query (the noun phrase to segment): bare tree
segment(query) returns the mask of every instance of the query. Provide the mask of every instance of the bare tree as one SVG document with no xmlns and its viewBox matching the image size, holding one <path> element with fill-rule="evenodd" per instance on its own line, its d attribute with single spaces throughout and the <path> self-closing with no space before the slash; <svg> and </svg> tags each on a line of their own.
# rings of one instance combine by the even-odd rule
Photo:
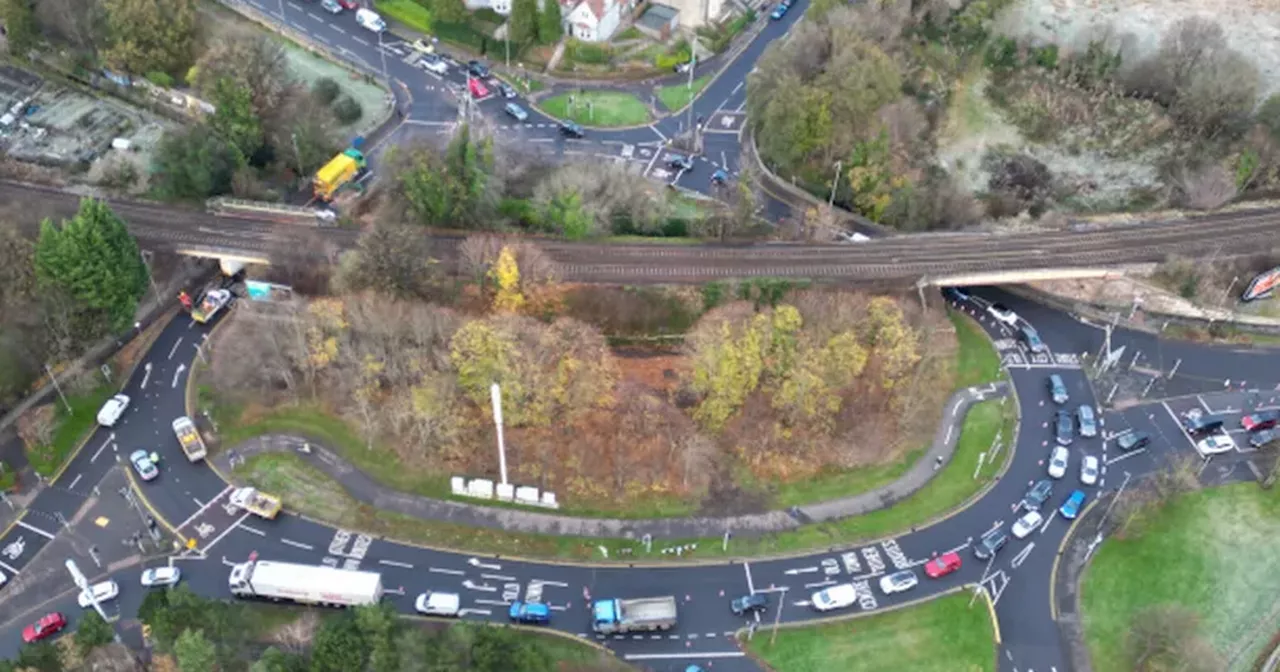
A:
<svg viewBox="0 0 1280 672">
<path fill-rule="evenodd" d="M 228 77 L 240 83 L 248 89 L 254 110 L 264 119 L 270 118 L 280 109 L 293 82 L 289 71 L 288 58 L 281 43 L 264 34 L 256 32 L 233 32 L 214 42 L 197 63 L 196 85 L 203 91 L 208 91 L 217 80 Z"/>
<path fill-rule="evenodd" d="M 1181 201 L 1185 207 L 1200 210 L 1212 210 L 1224 205 L 1236 197 L 1238 190 L 1232 175 L 1221 165 L 1213 164 L 1198 168 L 1179 168 L 1174 172 L 1173 182 L 1181 196 Z"/>
<path fill-rule="evenodd" d="M 382 222 L 363 234 L 359 240 L 357 249 L 344 254 L 333 282 L 340 292 L 353 293 L 370 289 L 400 298 L 429 298 L 439 276 L 438 260 L 434 256 L 430 241 L 420 229 L 395 222 Z"/>
<path fill-rule="evenodd" d="M 1224 661 L 1199 634 L 1199 616 L 1187 607 L 1176 604 L 1159 604 L 1143 609 L 1132 617 L 1126 643 L 1131 668 L 1138 672 L 1153 672 L 1176 669 L 1186 672 L 1211 672 L 1225 668 Z"/>
<path fill-rule="evenodd" d="M 621 165 L 611 162 L 582 161 L 566 164 L 540 183 L 535 190 L 535 200 L 543 209 L 555 198 L 575 193 L 580 197 L 583 209 L 591 215 L 595 223 L 593 233 L 606 234 L 613 230 L 615 223 L 625 220 L 636 231 L 649 232 L 654 230 L 667 210 L 665 197 L 651 181 L 636 179 L 635 175 Z"/>
<path fill-rule="evenodd" d="M 36 18 L 43 30 L 65 40 L 76 47 L 89 51 L 94 51 L 105 42 L 107 35 L 104 12 L 101 3 L 96 0 L 42 0 L 34 4 Z"/>
</svg>

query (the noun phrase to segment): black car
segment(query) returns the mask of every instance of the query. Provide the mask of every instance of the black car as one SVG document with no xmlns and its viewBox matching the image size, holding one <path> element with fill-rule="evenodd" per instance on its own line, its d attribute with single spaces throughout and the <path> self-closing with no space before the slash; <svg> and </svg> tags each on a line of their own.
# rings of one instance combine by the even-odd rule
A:
<svg viewBox="0 0 1280 672">
<path fill-rule="evenodd" d="M 504 98 L 511 99 L 517 97 L 517 93 L 515 89 L 505 82 L 501 82 L 498 86 L 499 91 Z"/>
<path fill-rule="evenodd" d="M 667 163 L 668 167 L 680 170 L 689 171 L 693 169 L 694 165 L 691 157 L 681 154 L 673 154 L 668 157 Z"/>
<path fill-rule="evenodd" d="M 489 68 L 479 61 L 475 60 L 468 61 L 468 73 L 475 77 L 483 79 L 488 78 L 490 74 Z"/>
<path fill-rule="evenodd" d="M 1122 451 L 1127 452 L 1146 447 L 1151 442 L 1151 436 L 1143 432 L 1130 432 L 1120 436 L 1116 440 L 1116 446 Z"/>
<path fill-rule="evenodd" d="M 761 593 L 756 593 L 747 595 L 732 600 L 730 606 L 733 613 L 739 616 L 757 612 L 762 612 L 768 607 L 768 599 L 767 594 Z"/>
<path fill-rule="evenodd" d="M 1042 480 L 1037 482 L 1028 490 L 1021 503 L 1021 508 L 1030 511 L 1038 511 L 1044 503 L 1050 496 L 1052 492 L 1052 483 L 1048 480 Z"/>
<path fill-rule="evenodd" d="M 1255 432 L 1251 432 L 1249 436 L 1249 443 L 1252 448 L 1261 448 L 1271 443 L 1280 437 L 1280 430 L 1274 429 L 1265 429 Z"/>
<path fill-rule="evenodd" d="M 1202 437 L 1214 433 L 1223 427 L 1225 419 L 1221 416 L 1204 413 L 1199 414 L 1183 416 L 1182 421 L 1183 426 L 1188 435 L 1195 437 Z"/>
<path fill-rule="evenodd" d="M 943 297 L 954 303 L 963 303 L 969 300 L 970 295 L 961 288 L 955 287 L 944 287 L 942 290 Z"/>
<path fill-rule="evenodd" d="M 1054 426 L 1055 424 L 1055 439 L 1059 445 L 1066 446 L 1072 443 L 1074 436 L 1074 421 L 1071 414 L 1064 410 L 1060 409 L 1055 412 Z"/>
<path fill-rule="evenodd" d="M 974 555 L 981 560 L 986 560 L 990 558 L 1008 543 L 1009 535 L 1001 528 L 989 532 L 982 537 L 974 547 Z"/>
<path fill-rule="evenodd" d="M 576 138 L 580 139 L 585 137 L 585 131 L 581 126 L 573 122 L 567 121 L 562 121 L 559 126 L 560 133 L 564 136 L 572 138 Z"/>
</svg>

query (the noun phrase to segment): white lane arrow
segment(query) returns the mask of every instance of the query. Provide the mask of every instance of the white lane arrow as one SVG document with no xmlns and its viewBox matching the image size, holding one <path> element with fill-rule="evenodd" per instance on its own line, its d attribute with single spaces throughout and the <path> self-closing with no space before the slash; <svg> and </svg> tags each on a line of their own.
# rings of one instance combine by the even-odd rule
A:
<svg viewBox="0 0 1280 672">
<path fill-rule="evenodd" d="M 809 567 L 803 568 L 791 569 L 784 571 L 784 575 L 792 575 L 792 576 L 800 574 L 813 573 L 818 571 L 818 567 Z"/>
<path fill-rule="evenodd" d="M 469 565 L 482 569 L 495 570 L 500 570 L 502 565 L 494 564 L 486 564 L 477 558 L 473 557 L 468 560 Z"/>
<path fill-rule="evenodd" d="M 146 389 L 152 369 L 152 364 L 148 361 L 144 366 L 144 377 L 140 384 L 141 389 Z"/>
<path fill-rule="evenodd" d="M 175 372 L 171 386 L 172 388 L 176 388 L 178 383 L 178 379 L 185 370 L 186 369 L 185 364 L 180 364 Z"/>
<path fill-rule="evenodd" d="M 465 588 L 485 592 L 497 592 L 497 587 L 485 584 L 475 584 L 469 578 L 462 583 Z"/>
</svg>

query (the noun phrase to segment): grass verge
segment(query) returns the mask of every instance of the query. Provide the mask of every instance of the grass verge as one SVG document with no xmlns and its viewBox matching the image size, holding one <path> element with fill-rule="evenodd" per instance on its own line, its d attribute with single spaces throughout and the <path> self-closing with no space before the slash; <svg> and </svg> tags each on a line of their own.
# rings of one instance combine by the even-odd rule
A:
<svg viewBox="0 0 1280 672">
<path fill-rule="evenodd" d="M 993 625 L 986 605 L 979 599 L 970 606 L 970 593 L 961 592 L 936 599 L 926 603 L 882 614 L 813 626 L 781 629 L 773 645 L 763 627 L 746 647 L 749 652 L 777 672 L 844 672 L 848 670 L 910 670 L 917 672 L 989 671 L 995 669 L 996 648 Z"/>
<path fill-rule="evenodd" d="M 431 14 L 427 8 L 411 0 L 378 0 L 376 9 L 381 13 L 419 32 L 427 35 L 431 35 Z"/>
<path fill-rule="evenodd" d="M 540 102 L 539 105 L 544 113 L 560 119 L 568 119 L 587 126 L 604 127 L 635 126 L 650 122 L 650 114 L 644 103 L 633 94 L 613 91 L 589 91 L 579 93 L 567 93 L 554 96 Z"/>
<path fill-rule="evenodd" d="M 1280 496 L 1250 483 L 1203 490 L 1178 498 L 1143 521 L 1141 534 L 1131 538 L 1111 538 L 1099 548 L 1083 580 L 1081 601 L 1086 641 L 1095 671 L 1106 672 L 1132 669 L 1125 651 L 1125 635 L 1139 611 L 1154 605 L 1176 603 L 1194 610 L 1200 617 L 1199 633 L 1229 664 L 1229 669 L 1248 669 L 1275 632 L 1274 616 L 1280 605 L 1275 578 L 1280 572 Z"/>
<path fill-rule="evenodd" d="M 693 80 L 691 88 L 688 82 L 668 86 L 660 87 L 657 93 L 659 99 L 668 110 L 674 112 L 682 109 L 692 101 L 711 80 L 711 75 L 705 75 Z"/>
<path fill-rule="evenodd" d="M 949 316 L 955 328 L 958 345 L 955 386 L 956 390 L 977 385 L 984 385 L 1000 380 L 1003 376 L 999 355 L 979 325 L 962 313 L 952 311 Z"/>
<path fill-rule="evenodd" d="M 96 416 L 99 409 L 116 391 L 115 386 L 104 383 L 91 391 L 77 395 L 70 395 L 66 398 L 71 410 L 59 401 L 55 401 L 57 427 L 49 444 L 28 452 L 27 457 L 32 468 L 40 475 L 51 478 L 85 437 L 96 428 Z"/>
</svg>

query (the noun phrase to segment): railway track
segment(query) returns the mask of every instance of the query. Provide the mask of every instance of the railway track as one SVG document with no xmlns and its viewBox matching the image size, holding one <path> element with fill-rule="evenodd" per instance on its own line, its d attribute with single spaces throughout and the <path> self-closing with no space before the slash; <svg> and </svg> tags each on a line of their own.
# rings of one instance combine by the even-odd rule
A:
<svg viewBox="0 0 1280 672">
<path fill-rule="evenodd" d="M 567 280 L 609 282 L 693 282 L 720 278 L 769 276 L 851 281 L 915 280 L 923 276 L 990 271 L 1114 265 L 1160 261 L 1173 254 L 1191 257 L 1229 256 L 1269 250 L 1280 233 L 1280 211 L 1244 211 L 1175 221 L 1118 225 L 1103 229 L 1003 234 L 967 233 L 931 234 L 885 238 L 857 244 L 779 244 L 682 246 L 581 244 L 550 240 L 538 242 Z M 131 231 L 145 247 L 156 249 L 204 249 L 277 258 L 300 255 L 331 255 L 356 244 L 359 232 L 215 216 L 200 210 L 146 202 L 111 200 L 112 208 L 129 223 Z M 71 217 L 78 205 L 78 197 L 52 188 L 0 182 L 0 203 L 29 226 L 46 217 Z M 452 260 L 462 235 L 432 235 L 436 255 Z"/>
</svg>

